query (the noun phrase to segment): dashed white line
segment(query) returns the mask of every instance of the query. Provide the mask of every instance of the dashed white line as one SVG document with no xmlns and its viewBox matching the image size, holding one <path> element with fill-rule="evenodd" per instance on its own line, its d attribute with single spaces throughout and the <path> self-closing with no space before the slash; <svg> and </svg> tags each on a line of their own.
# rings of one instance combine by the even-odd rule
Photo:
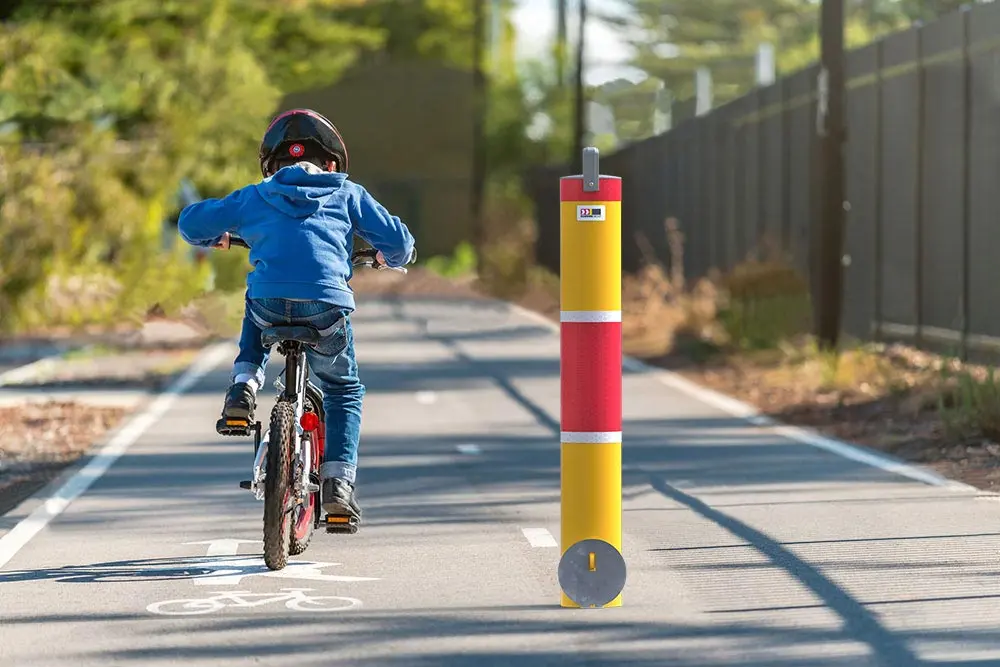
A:
<svg viewBox="0 0 1000 667">
<path fill-rule="evenodd" d="M 438 397 L 435 391 L 420 391 L 415 393 L 415 398 L 418 403 L 422 405 L 430 405 L 436 403 Z"/>
<path fill-rule="evenodd" d="M 456 450 L 460 453 L 468 455 L 477 455 L 481 453 L 481 449 L 478 445 L 474 444 L 460 444 L 456 446 Z"/>
<path fill-rule="evenodd" d="M 558 544 L 550 532 L 544 528 L 522 528 L 521 530 L 531 547 L 536 548 L 557 548 Z"/>
</svg>

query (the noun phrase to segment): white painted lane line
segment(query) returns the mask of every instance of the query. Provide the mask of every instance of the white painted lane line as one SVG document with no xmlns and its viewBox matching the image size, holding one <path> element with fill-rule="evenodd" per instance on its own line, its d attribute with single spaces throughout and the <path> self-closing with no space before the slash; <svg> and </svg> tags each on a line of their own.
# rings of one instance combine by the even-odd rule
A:
<svg viewBox="0 0 1000 667">
<path fill-rule="evenodd" d="M 623 367 L 628 370 L 651 375 L 665 385 L 756 426 L 766 428 L 791 440 L 836 454 L 842 457 L 920 482 L 954 491 L 980 494 L 984 492 L 972 486 L 946 478 L 926 468 L 890 458 L 867 448 L 831 438 L 812 430 L 785 425 L 763 414 L 753 406 L 697 384 L 667 370 L 656 368 L 630 357 L 623 357 Z M 509 310 L 520 315 L 555 333 L 559 333 L 559 326 L 544 316 L 521 306 L 507 303 Z"/>
<path fill-rule="evenodd" d="M 71 477 L 43 503 L 0 538 L 0 568 L 4 567 L 22 548 L 106 472 L 114 462 L 171 408 L 177 399 L 232 354 L 232 343 L 220 343 L 205 349 L 183 375 L 155 399 L 145 410 L 134 417 L 82 468 Z"/>
<path fill-rule="evenodd" d="M 15 385 L 33 379 L 39 375 L 56 368 L 63 353 L 44 357 L 28 364 L 0 373 L 0 387 L 13 384 Z"/>
<path fill-rule="evenodd" d="M 415 398 L 418 403 L 422 405 L 430 405 L 436 403 L 438 397 L 435 391 L 420 391 L 415 393 Z"/>
<path fill-rule="evenodd" d="M 225 538 L 213 540 L 183 543 L 186 545 L 207 545 L 206 556 L 233 556 L 238 554 L 240 544 L 260 544 L 260 540 L 253 540 Z"/>
<path fill-rule="evenodd" d="M 557 542 L 548 530 L 544 528 L 522 528 L 521 530 L 531 547 L 536 548 L 553 548 L 558 547 Z"/>
<path fill-rule="evenodd" d="M 479 446 L 475 444 L 460 444 L 455 447 L 459 453 L 470 455 L 477 455 L 481 453 L 481 450 Z"/>
</svg>

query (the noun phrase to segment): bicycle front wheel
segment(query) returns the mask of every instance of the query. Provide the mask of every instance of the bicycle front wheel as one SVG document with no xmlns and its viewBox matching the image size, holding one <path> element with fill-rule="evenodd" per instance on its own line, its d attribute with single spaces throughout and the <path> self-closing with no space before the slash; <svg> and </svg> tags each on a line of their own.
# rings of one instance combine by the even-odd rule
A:
<svg viewBox="0 0 1000 667">
<path fill-rule="evenodd" d="M 307 612 L 311 611 L 322 612 L 344 611 L 350 609 L 356 608 L 361 606 L 361 601 L 354 598 L 335 596 L 329 596 L 307 597 L 303 596 L 302 598 L 295 598 L 291 599 L 286 602 L 286 607 L 291 610 Z"/>
<path fill-rule="evenodd" d="M 154 614 L 165 615 L 195 615 L 206 614 L 218 611 L 224 608 L 225 604 L 218 600 L 211 598 L 203 599 L 185 599 L 171 600 L 154 603 L 147 606 L 146 610 Z"/>
<path fill-rule="evenodd" d="M 265 484 L 263 540 L 264 546 L 264 562 L 270 570 L 279 570 L 287 565 L 291 534 L 291 451 L 293 446 L 295 423 L 295 410 L 292 404 L 284 400 L 279 400 L 272 410 L 270 423 Z"/>
</svg>

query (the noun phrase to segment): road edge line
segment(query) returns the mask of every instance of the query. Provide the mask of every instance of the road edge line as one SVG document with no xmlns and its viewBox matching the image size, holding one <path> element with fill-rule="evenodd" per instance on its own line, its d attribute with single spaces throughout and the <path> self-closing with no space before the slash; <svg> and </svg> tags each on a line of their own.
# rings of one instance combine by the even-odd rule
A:
<svg viewBox="0 0 1000 667">
<path fill-rule="evenodd" d="M 77 470 L 31 512 L 0 537 L 0 570 L 29 542 L 107 471 L 150 427 L 160 420 L 179 398 L 213 370 L 232 352 L 232 343 L 227 341 L 214 344 L 204 349 L 181 376 L 117 430 L 114 434 L 87 463 Z"/>
<path fill-rule="evenodd" d="M 655 367 L 632 357 L 623 356 L 623 366 L 630 371 L 651 375 L 663 384 L 724 412 L 787 438 L 890 473 L 897 474 L 922 483 L 958 492 L 973 492 L 981 496 L 995 495 L 967 484 L 947 478 L 931 470 L 860 445 L 846 442 L 822 434 L 814 430 L 786 424 L 765 415 L 753 406 L 739 400 L 698 384 L 669 370 Z M 514 303 L 503 302 L 511 311 L 538 323 L 555 333 L 559 332 L 559 325 L 541 314 Z"/>
<path fill-rule="evenodd" d="M 30 380 L 36 378 L 39 373 L 56 366 L 60 360 L 70 349 L 66 349 L 58 352 L 46 355 L 28 363 L 8 370 L 4 372 L 0 373 L 0 388 L 8 388 L 26 380 Z"/>
</svg>

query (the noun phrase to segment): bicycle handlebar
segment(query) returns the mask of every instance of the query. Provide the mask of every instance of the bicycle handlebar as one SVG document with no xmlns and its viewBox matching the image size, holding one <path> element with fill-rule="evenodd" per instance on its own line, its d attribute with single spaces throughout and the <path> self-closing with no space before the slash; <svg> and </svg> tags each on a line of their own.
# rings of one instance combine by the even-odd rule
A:
<svg viewBox="0 0 1000 667">
<path fill-rule="evenodd" d="M 390 270 L 402 273 L 407 273 L 406 267 L 390 267 L 386 265 L 377 263 L 376 258 L 378 250 L 371 248 L 364 250 L 356 250 L 351 257 L 351 262 L 353 266 L 364 266 L 380 270 Z M 249 249 L 250 247 L 246 241 L 240 237 L 231 234 L 229 240 L 230 246 L 237 246 Z"/>
</svg>

